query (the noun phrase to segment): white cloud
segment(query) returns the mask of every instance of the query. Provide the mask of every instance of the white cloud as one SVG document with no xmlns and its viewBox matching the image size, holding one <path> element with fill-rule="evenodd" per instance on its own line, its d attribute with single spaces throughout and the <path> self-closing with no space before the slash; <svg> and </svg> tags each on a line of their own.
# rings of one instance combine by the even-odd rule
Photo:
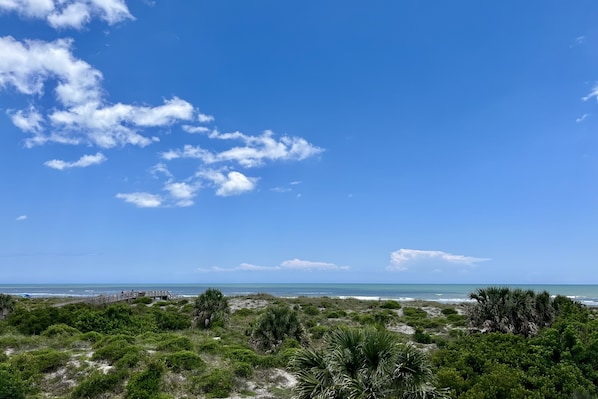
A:
<svg viewBox="0 0 598 399">
<path fill-rule="evenodd" d="M 240 132 L 222 133 L 214 130 L 207 136 L 212 139 L 227 140 L 239 140 L 244 142 L 245 146 L 236 146 L 221 152 L 215 153 L 197 146 L 185 145 L 181 150 L 170 150 L 162 154 L 162 159 L 169 160 L 180 158 L 192 158 L 199 159 L 206 164 L 222 162 L 235 162 L 244 167 L 253 167 L 262 166 L 265 161 L 277 161 L 284 160 L 299 161 L 322 153 L 323 149 L 313 145 L 299 137 L 282 136 L 278 141 L 274 139 L 274 133 L 268 130 L 259 136 L 249 136 Z"/>
<path fill-rule="evenodd" d="M 207 127 L 203 126 L 197 126 L 183 125 L 182 127 L 184 131 L 191 134 L 204 133 L 208 133 L 211 129 Z"/>
<path fill-rule="evenodd" d="M 164 163 L 159 163 L 151 167 L 149 171 L 156 178 L 160 176 L 158 175 L 163 175 L 167 177 L 173 177 L 173 175 L 172 174 Z"/>
<path fill-rule="evenodd" d="M 141 208 L 154 208 L 159 207 L 163 204 L 163 199 L 158 195 L 148 193 L 144 192 L 136 192 L 134 193 L 120 193 L 116 195 L 116 198 L 122 199 L 126 202 L 131 203 Z"/>
<path fill-rule="evenodd" d="M 194 204 L 193 198 L 196 196 L 196 191 L 200 188 L 196 184 L 195 186 L 184 182 L 169 182 L 165 185 L 164 189 L 169 192 L 170 196 L 175 200 L 175 205 L 181 207 L 185 207 L 190 206 Z"/>
<path fill-rule="evenodd" d="M 586 114 L 588 113 L 584 114 L 576 119 L 576 123 L 580 123 L 590 116 L 590 114 Z"/>
<path fill-rule="evenodd" d="M 420 265 L 423 263 L 437 265 L 436 261 L 447 264 L 454 264 L 472 266 L 477 263 L 490 260 L 487 258 L 479 258 L 453 254 L 441 251 L 418 250 L 412 249 L 400 249 L 391 253 L 391 258 L 390 263 L 386 269 L 393 271 L 407 271 L 410 267 Z"/>
<path fill-rule="evenodd" d="M 72 162 L 68 162 L 61 160 L 56 159 L 44 162 L 44 165 L 53 169 L 62 170 L 70 168 L 82 168 L 94 165 L 100 164 L 106 161 L 108 159 L 100 152 L 93 155 L 86 155 L 82 156 L 79 160 Z"/>
<path fill-rule="evenodd" d="M 28 218 L 27 215 L 21 215 L 17 217 L 16 220 L 17 221 L 23 221 L 27 219 Z"/>
<path fill-rule="evenodd" d="M 123 104 L 105 104 L 103 97 L 104 93 L 101 86 L 102 74 L 87 63 L 75 57 L 72 53 L 72 40 L 60 39 L 53 42 L 46 42 L 31 40 L 20 42 L 9 36 L 0 38 L 0 89 L 14 88 L 17 92 L 37 98 L 44 94 L 44 88 L 51 82 L 55 82 L 54 94 L 58 102 L 49 114 L 44 117 L 33 105 L 27 110 L 10 111 L 13 123 L 22 130 L 33 135 L 26 142 L 26 146 L 30 147 L 51 142 L 74 144 L 93 144 L 105 149 L 128 144 L 144 147 L 159 139 L 152 137 L 146 137 L 139 133 L 140 128 L 167 126 L 180 121 L 188 121 L 194 118 L 194 108 L 190 103 L 176 97 L 164 100 L 164 104 L 152 107 Z M 43 121 L 47 119 L 51 125 L 48 131 L 44 129 Z"/>
<path fill-rule="evenodd" d="M 81 29 L 93 18 L 98 18 L 112 25 L 125 20 L 134 18 L 129 11 L 124 0 L 73 0 L 69 1 L 61 0 L 0 0 L 0 11 L 15 12 L 22 16 L 29 18 L 46 19 L 49 25 L 55 28 L 68 28 Z"/>
<path fill-rule="evenodd" d="M 255 265 L 248 263 L 241 263 L 238 267 L 230 268 L 215 267 L 209 268 L 199 268 L 198 270 L 202 272 L 223 272 L 246 271 L 288 271 L 292 270 L 297 271 L 320 271 L 343 270 L 351 269 L 347 266 L 339 266 L 332 263 L 302 260 L 297 259 L 283 261 L 280 265 L 274 266 L 265 266 Z"/>
<path fill-rule="evenodd" d="M 27 110 L 19 110 L 15 112 L 11 112 L 9 111 L 13 124 L 25 132 L 37 133 L 43 131 L 43 116 L 32 106 Z"/>
<path fill-rule="evenodd" d="M 236 171 L 231 171 L 226 174 L 220 171 L 212 170 L 204 170 L 197 173 L 197 176 L 210 181 L 217 186 L 216 194 L 219 196 L 229 196 L 238 195 L 246 192 L 251 191 L 255 188 L 257 182 L 256 178 L 248 177 L 241 173 Z"/>
<path fill-rule="evenodd" d="M 309 261 L 298 259 L 294 259 L 290 260 L 287 260 L 281 263 L 281 269 L 306 270 L 346 270 L 350 268 L 347 266 L 338 266 L 332 263 L 320 262 Z"/>
<path fill-rule="evenodd" d="M 209 123 L 214 121 L 215 119 L 212 115 L 208 115 L 201 113 L 197 115 L 199 116 L 198 117 L 197 120 L 201 123 Z"/>
</svg>

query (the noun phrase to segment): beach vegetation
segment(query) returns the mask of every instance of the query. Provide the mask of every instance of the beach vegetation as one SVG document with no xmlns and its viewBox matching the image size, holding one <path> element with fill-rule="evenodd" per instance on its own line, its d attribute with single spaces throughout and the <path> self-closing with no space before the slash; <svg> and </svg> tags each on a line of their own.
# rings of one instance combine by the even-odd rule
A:
<svg viewBox="0 0 598 399">
<path fill-rule="evenodd" d="M 291 361 L 291 367 L 297 379 L 295 394 L 298 399 L 319 398 L 361 398 L 365 399 L 401 397 L 406 398 L 431 398 L 444 396 L 443 392 L 435 388 L 432 369 L 426 355 L 411 345 L 399 342 L 396 335 L 386 330 L 370 328 L 337 328 L 326 336 L 323 348 L 313 348 L 299 349 Z"/>
<path fill-rule="evenodd" d="M 196 298 L 194 305 L 194 309 L 193 313 L 195 325 L 200 328 L 207 329 L 217 326 L 223 326 L 228 322 L 230 315 L 230 309 L 228 299 L 224 296 L 220 290 L 210 288 Z"/>
<path fill-rule="evenodd" d="M 287 305 L 275 305 L 268 306 L 258 318 L 251 332 L 251 341 L 254 346 L 261 351 L 269 353 L 276 352 L 287 339 L 294 339 L 298 342 L 307 343 L 307 335 L 305 330 L 299 319 L 299 314 L 297 310 L 293 309 Z"/>
</svg>

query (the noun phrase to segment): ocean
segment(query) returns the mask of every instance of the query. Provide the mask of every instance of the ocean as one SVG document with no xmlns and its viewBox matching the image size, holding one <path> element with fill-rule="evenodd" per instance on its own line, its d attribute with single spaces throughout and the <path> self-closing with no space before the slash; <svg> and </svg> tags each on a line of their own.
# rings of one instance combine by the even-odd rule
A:
<svg viewBox="0 0 598 399">
<path fill-rule="evenodd" d="M 185 297 L 195 297 L 209 288 L 217 288 L 227 296 L 240 296 L 259 293 L 265 293 L 280 297 L 333 297 L 342 298 L 351 297 L 370 300 L 393 299 L 401 301 L 409 301 L 420 300 L 453 303 L 469 301 L 469 294 L 479 288 L 490 286 L 478 284 L 211 284 L 207 285 L 201 284 L 35 284 L 1 284 L 0 293 L 31 297 L 88 297 L 113 294 L 133 290 L 137 291 L 166 290 L 173 294 Z M 537 292 L 546 290 L 553 295 L 563 295 L 589 306 L 598 306 L 598 285 L 499 285 L 514 288 L 531 289 Z"/>
</svg>

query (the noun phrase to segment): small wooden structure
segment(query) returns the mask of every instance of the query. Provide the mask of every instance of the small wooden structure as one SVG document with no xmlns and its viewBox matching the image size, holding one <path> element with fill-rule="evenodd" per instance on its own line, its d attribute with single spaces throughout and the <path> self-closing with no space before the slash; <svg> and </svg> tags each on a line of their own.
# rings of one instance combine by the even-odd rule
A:
<svg viewBox="0 0 598 399">
<path fill-rule="evenodd" d="M 97 305 L 104 304 L 108 304 L 120 302 L 130 302 L 140 298 L 147 297 L 153 300 L 169 300 L 174 299 L 178 296 L 172 294 L 166 290 L 158 290 L 138 291 L 133 290 L 129 291 L 123 291 L 120 293 L 109 295 L 102 295 L 86 299 L 81 302 Z"/>
</svg>

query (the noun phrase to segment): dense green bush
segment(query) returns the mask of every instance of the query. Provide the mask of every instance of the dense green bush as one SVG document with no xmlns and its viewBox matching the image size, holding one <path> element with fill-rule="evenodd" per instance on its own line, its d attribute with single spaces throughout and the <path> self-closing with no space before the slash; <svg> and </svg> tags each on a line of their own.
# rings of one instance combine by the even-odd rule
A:
<svg viewBox="0 0 598 399">
<path fill-rule="evenodd" d="M 75 328 L 63 323 L 55 324 L 48 327 L 41 335 L 48 337 L 67 336 L 74 336 L 80 334 L 80 331 Z"/>
<path fill-rule="evenodd" d="M 111 393 L 113 394 L 117 392 L 117 388 L 123 381 L 126 375 L 124 372 L 112 372 L 104 373 L 100 371 L 94 371 L 72 391 L 72 399 L 94 399 L 106 393 Z"/>
<path fill-rule="evenodd" d="M 320 314 L 320 310 L 313 305 L 312 304 L 308 304 L 304 306 L 303 305 L 302 309 L 305 314 L 311 316 L 316 316 Z"/>
<path fill-rule="evenodd" d="M 228 300 L 219 290 L 210 288 L 200 295 L 198 297 L 195 301 L 194 308 L 194 313 L 195 325 L 201 328 L 210 328 L 214 326 L 224 326 L 229 319 L 230 311 Z"/>
<path fill-rule="evenodd" d="M 109 337 L 103 340 L 98 344 L 98 348 L 94 353 L 92 357 L 93 360 L 105 360 L 113 364 L 128 355 L 129 357 L 127 363 L 132 361 L 129 359 L 134 359 L 139 357 L 142 351 L 142 349 L 132 344 L 131 341 L 126 339 L 125 336 L 118 336 L 116 337 Z M 134 364 L 137 362 L 132 362 Z"/>
<path fill-rule="evenodd" d="M 194 381 L 194 386 L 192 390 L 204 394 L 209 398 L 224 398 L 229 396 L 234 386 L 234 375 L 229 369 L 214 369 L 209 373 L 200 377 Z"/>
<path fill-rule="evenodd" d="M 165 355 L 165 362 L 166 366 L 174 371 L 189 370 L 201 371 L 206 368 L 206 363 L 202 360 L 200 356 L 194 352 L 186 350 L 184 350 Z"/>
<path fill-rule="evenodd" d="M 152 360 L 144 371 L 134 374 L 127 383 L 125 398 L 128 399 L 157 399 L 160 393 L 160 389 L 162 382 L 162 378 L 165 370 L 164 365 Z"/>
<path fill-rule="evenodd" d="M 26 395 L 26 385 L 22 380 L 18 371 L 8 365 L 4 364 L 0 364 L 0 399 L 25 399 Z"/>
<path fill-rule="evenodd" d="M 20 353 L 10 356 L 9 363 L 20 372 L 24 379 L 37 378 L 43 373 L 52 372 L 65 365 L 70 358 L 69 353 L 61 352 L 48 348 L 44 349 Z"/>
<path fill-rule="evenodd" d="M 307 337 L 304 329 L 298 318 L 298 312 L 285 305 L 270 305 L 258 319 L 252 330 L 251 337 L 251 342 L 259 349 L 268 352 L 276 351 L 283 343 L 287 339 L 291 338 L 295 339 L 299 342 L 306 343 Z"/>
<path fill-rule="evenodd" d="M 191 351 L 193 350 L 193 344 L 188 337 L 180 336 L 175 336 L 173 337 L 169 336 L 168 338 L 162 341 L 157 343 L 157 350 L 162 351 L 170 351 L 170 352 L 186 350 Z"/>
<path fill-rule="evenodd" d="M 395 310 L 397 309 L 401 309 L 401 304 L 398 302 L 394 300 L 386 300 L 388 301 L 384 301 L 380 306 L 380 308 L 387 309 Z"/>
</svg>

